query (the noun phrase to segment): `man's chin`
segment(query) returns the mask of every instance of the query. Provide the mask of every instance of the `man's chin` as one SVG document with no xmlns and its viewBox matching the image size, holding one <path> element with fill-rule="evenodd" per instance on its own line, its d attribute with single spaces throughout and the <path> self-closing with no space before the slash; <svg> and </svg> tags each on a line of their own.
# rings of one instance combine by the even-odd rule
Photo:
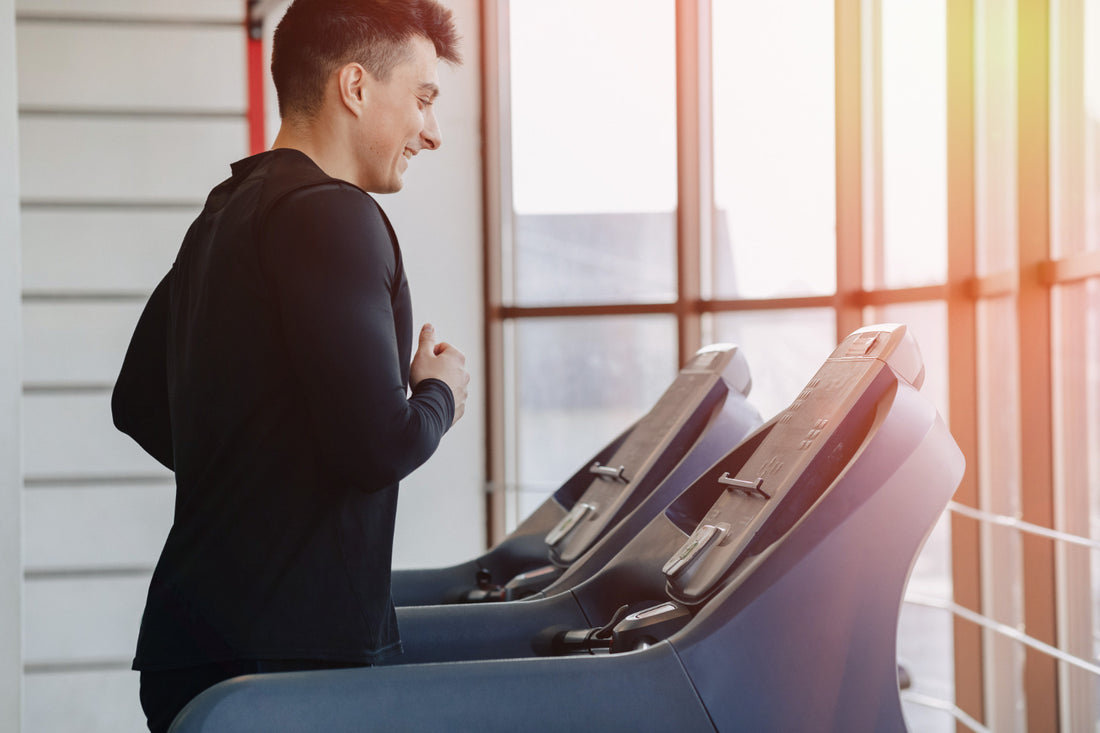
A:
<svg viewBox="0 0 1100 733">
<path fill-rule="evenodd" d="M 403 180 L 399 177 L 397 180 L 384 183 L 377 184 L 368 189 L 368 192 L 378 194 L 391 194 L 400 191 L 403 187 Z"/>
</svg>

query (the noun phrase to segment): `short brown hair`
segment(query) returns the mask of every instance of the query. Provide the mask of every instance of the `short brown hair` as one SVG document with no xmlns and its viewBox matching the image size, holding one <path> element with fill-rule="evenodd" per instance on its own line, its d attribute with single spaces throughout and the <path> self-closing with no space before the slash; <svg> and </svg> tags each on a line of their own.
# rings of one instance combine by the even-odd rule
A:
<svg viewBox="0 0 1100 733">
<path fill-rule="evenodd" d="M 433 42 L 438 57 L 454 64 L 462 63 L 457 48 L 459 38 L 454 26 L 451 11 L 434 0 L 294 0 L 277 26 L 274 36 L 271 67 L 281 117 L 292 115 L 312 116 L 320 109 L 327 80 L 332 72 L 347 63 L 358 62 L 377 79 L 385 82 L 394 67 L 410 54 L 408 43 L 413 36 L 421 36 Z"/>
</svg>

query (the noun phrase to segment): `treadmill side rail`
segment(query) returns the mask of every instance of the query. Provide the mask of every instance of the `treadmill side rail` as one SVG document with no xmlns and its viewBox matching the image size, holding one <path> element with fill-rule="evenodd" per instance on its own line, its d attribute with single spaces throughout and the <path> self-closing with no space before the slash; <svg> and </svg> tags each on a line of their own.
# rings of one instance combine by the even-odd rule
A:
<svg viewBox="0 0 1100 733">
<path fill-rule="evenodd" d="M 589 730 L 702 733 L 716 730 L 671 646 L 664 643 L 636 654 L 474 662 L 256 675 L 221 682 L 193 699 L 174 722 L 170 733 L 266 733 L 291 730 L 297 733 L 361 733 L 373 731 L 439 731 L 476 730 L 491 733 L 513 733 L 518 730 L 550 733 Z"/>
</svg>

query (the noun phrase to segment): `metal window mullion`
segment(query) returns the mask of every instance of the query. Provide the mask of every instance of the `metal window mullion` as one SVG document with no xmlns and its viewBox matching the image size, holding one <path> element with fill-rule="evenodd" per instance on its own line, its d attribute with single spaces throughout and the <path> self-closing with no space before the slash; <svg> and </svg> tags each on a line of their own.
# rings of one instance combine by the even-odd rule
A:
<svg viewBox="0 0 1100 733">
<path fill-rule="evenodd" d="M 1033 275 L 1049 257 L 1049 0 L 1017 0 L 1016 50 L 1017 98 L 1017 200 L 1019 289 L 1016 297 L 1020 379 L 1021 463 L 1021 504 L 1023 521 L 1042 526 L 1054 527 L 1051 304 L 1049 288 Z M 1051 646 L 1057 644 L 1054 549 L 1049 541 L 1026 535 L 1022 539 L 1024 619 L 1028 635 Z M 1057 730 L 1059 721 L 1057 663 L 1052 657 L 1029 647 L 1025 655 L 1024 681 L 1028 730 Z"/>
<path fill-rule="evenodd" d="M 835 0 L 834 49 L 836 197 L 836 296 L 834 304 L 836 323 L 835 341 L 862 326 L 863 317 L 860 299 L 863 283 L 863 249 L 865 214 L 864 186 L 870 179 L 865 178 L 864 133 L 868 131 L 865 126 L 864 87 L 866 66 L 863 35 L 865 31 L 860 0 Z M 874 78 L 873 72 L 865 78 Z"/>
<path fill-rule="evenodd" d="M 861 11 L 862 29 L 861 43 L 863 56 L 862 67 L 864 78 L 862 90 L 862 123 L 864 130 L 862 137 L 863 207 L 863 249 L 861 262 L 861 287 L 868 289 L 882 288 L 885 284 L 884 143 L 883 37 L 882 6 L 883 0 L 863 0 Z"/>
<path fill-rule="evenodd" d="M 1084 10 L 1082 0 L 1056 0 L 1051 6 L 1050 27 L 1051 145 L 1050 214 L 1051 252 L 1056 251 L 1061 259 L 1050 263 L 1046 284 L 1060 291 L 1052 307 L 1054 353 L 1059 354 L 1054 375 L 1054 477 L 1056 528 L 1072 535 L 1090 536 L 1090 507 L 1088 467 L 1089 442 L 1086 368 L 1084 348 L 1088 340 L 1085 284 L 1056 285 L 1058 272 L 1066 272 L 1066 255 L 1076 261 L 1085 248 L 1086 139 Z M 1093 605 L 1091 575 L 1096 558 L 1086 547 L 1100 546 L 1092 540 L 1084 548 L 1060 543 L 1056 546 L 1057 588 L 1057 635 L 1059 647 L 1076 656 L 1093 657 Z M 1094 726 L 1096 698 L 1095 680 L 1074 670 L 1069 664 L 1059 664 L 1059 698 L 1060 720 L 1063 730 L 1082 730 Z"/>
<path fill-rule="evenodd" d="M 988 511 L 1016 516 L 1019 512 L 1019 391 L 1018 358 L 1007 346 L 1015 344 L 1015 334 L 1003 339 L 994 329 L 1015 327 L 1015 298 L 1018 290 L 1017 231 L 1016 3 L 999 0 L 975 0 L 975 233 L 978 276 L 973 284 L 978 313 L 979 476 L 980 507 Z M 980 528 L 982 611 L 987 616 L 1016 626 L 1023 623 L 1021 542 L 1018 535 L 992 532 L 985 524 Z M 1023 681 L 1024 649 L 987 630 L 983 634 L 983 659 L 985 723 L 996 730 L 1022 728 L 1025 705 Z"/>
<path fill-rule="evenodd" d="M 979 456 L 977 351 L 978 345 L 976 306 L 965 287 L 976 276 L 975 199 L 975 23 L 973 0 L 957 0 L 946 4 L 947 167 L 948 283 L 947 315 L 949 412 L 951 431 L 965 456 Z M 956 621 L 953 626 L 955 705 L 975 720 L 985 722 L 983 632 L 978 625 Z M 955 604 L 976 613 L 982 613 L 981 552 L 980 527 L 976 520 L 956 513 L 951 515 L 951 556 L 952 596 Z M 980 507 L 979 465 L 970 461 L 953 499 L 966 507 Z"/>
<path fill-rule="evenodd" d="M 508 404 L 514 397 L 514 390 L 509 383 L 505 348 L 504 327 L 501 311 L 506 285 L 504 263 L 509 259 L 512 243 L 510 112 L 510 87 L 508 45 L 509 32 L 507 0 L 483 0 L 480 4 L 482 24 L 482 94 L 484 222 L 483 263 L 484 356 L 486 368 L 486 445 L 485 460 L 486 482 L 486 542 L 490 548 L 506 535 L 506 494 L 508 490 Z"/>
<path fill-rule="evenodd" d="M 1088 455 L 1096 436 L 1090 435 L 1087 395 L 1087 368 L 1084 351 L 1089 338 L 1087 331 L 1087 295 L 1085 283 L 1057 287 L 1058 293 L 1052 305 L 1052 343 L 1058 356 L 1054 369 L 1054 458 L 1055 527 L 1072 535 L 1089 535 L 1091 518 Z M 1055 547 L 1057 590 L 1057 639 L 1060 647 L 1079 656 L 1093 656 L 1093 598 L 1092 569 L 1097 557 L 1086 548 L 1060 544 Z M 1059 665 L 1059 706 L 1063 730 L 1075 731 L 1094 727 L 1095 681 L 1076 673 L 1064 665 Z"/>
<path fill-rule="evenodd" d="M 711 96 L 710 0 L 676 0 L 676 64 L 678 205 L 677 210 L 677 295 L 676 310 L 678 337 L 678 364 L 684 364 L 701 345 L 701 330 L 698 304 L 700 297 L 700 255 L 702 247 L 712 247 L 713 167 L 711 124 Z"/>
</svg>

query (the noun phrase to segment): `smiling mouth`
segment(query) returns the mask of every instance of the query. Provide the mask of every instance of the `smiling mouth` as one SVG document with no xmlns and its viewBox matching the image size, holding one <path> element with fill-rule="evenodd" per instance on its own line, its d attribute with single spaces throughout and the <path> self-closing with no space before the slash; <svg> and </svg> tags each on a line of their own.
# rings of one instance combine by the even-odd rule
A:
<svg viewBox="0 0 1100 733">
<path fill-rule="evenodd" d="M 415 152 L 408 150 L 410 149 L 405 149 L 402 153 L 406 160 L 411 160 L 411 159 L 415 154 Z"/>
</svg>

